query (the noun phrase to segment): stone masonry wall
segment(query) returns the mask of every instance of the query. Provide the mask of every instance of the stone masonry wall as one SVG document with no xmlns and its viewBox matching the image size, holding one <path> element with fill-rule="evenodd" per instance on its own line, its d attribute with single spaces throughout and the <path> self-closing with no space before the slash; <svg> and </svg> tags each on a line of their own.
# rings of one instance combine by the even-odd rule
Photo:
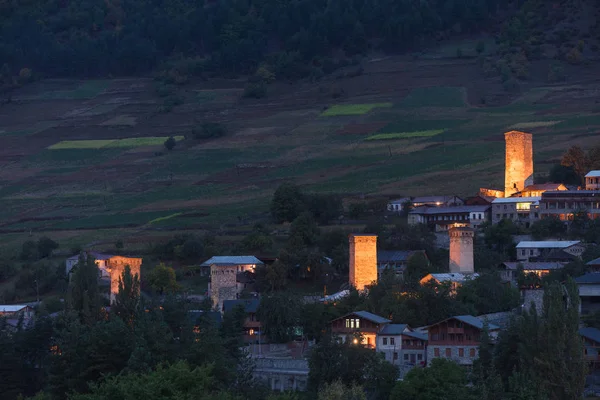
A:
<svg viewBox="0 0 600 400">
<path fill-rule="evenodd" d="M 213 305 L 218 311 L 222 311 L 223 301 L 226 300 L 232 300 L 236 299 L 237 291 L 237 281 L 236 283 L 237 271 L 235 266 L 223 266 L 211 265 L 211 274 L 210 295 Z"/>
<path fill-rule="evenodd" d="M 516 131 L 505 132 L 506 155 L 505 168 L 505 197 L 509 197 L 513 194 L 524 189 L 524 187 L 533 184 L 533 154 L 532 135 L 527 133 Z"/>
<path fill-rule="evenodd" d="M 109 258 L 106 263 L 108 273 L 109 271 L 111 284 L 110 291 L 110 300 L 111 304 L 114 303 L 117 294 L 119 290 L 119 281 L 127 264 L 130 268 L 131 273 L 134 277 L 136 274 L 141 281 L 141 270 L 142 258 L 136 258 L 117 256 Z"/>
<path fill-rule="evenodd" d="M 474 230 L 467 228 L 453 228 L 449 230 L 450 244 L 450 253 L 449 268 L 451 273 L 463 273 L 470 274 L 474 273 L 473 239 L 474 235 Z"/>
<path fill-rule="evenodd" d="M 474 360 L 478 358 L 478 346 L 467 346 L 439 345 L 431 345 L 427 347 L 427 364 L 429 365 L 433 359 L 438 358 L 446 358 L 451 360 L 461 365 L 472 365 Z M 446 357 L 446 351 L 447 347 L 451 349 L 451 353 L 450 357 Z M 459 356 L 459 350 L 460 348 L 464 349 L 464 353 L 463 357 Z M 435 358 L 435 349 L 438 348 L 440 356 Z M 475 356 L 473 357 L 470 356 L 471 349 L 475 349 Z"/>
<path fill-rule="evenodd" d="M 351 234 L 349 237 L 349 284 L 353 286 L 358 290 L 364 290 L 369 285 L 377 281 L 377 235 L 363 235 Z"/>
</svg>

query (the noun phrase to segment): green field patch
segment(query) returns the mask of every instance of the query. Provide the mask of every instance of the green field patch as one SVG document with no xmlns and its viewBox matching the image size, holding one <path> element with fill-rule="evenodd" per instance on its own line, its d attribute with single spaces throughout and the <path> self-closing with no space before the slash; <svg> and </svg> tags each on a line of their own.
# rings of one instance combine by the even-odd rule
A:
<svg viewBox="0 0 600 400">
<path fill-rule="evenodd" d="M 320 116 L 342 116 L 361 115 L 366 114 L 376 108 L 388 108 L 393 106 L 393 104 L 388 102 L 386 103 L 379 103 L 357 104 L 341 104 L 335 105 L 324 111 Z"/>
<path fill-rule="evenodd" d="M 408 96 L 404 98 L 401 104 L 402 107 L 412 108 L 427 107 L 466 107 L 464 87 L 426 87 L 413 89 Z"/>
<path fill-rule="evenodd" d="M 365 139 L 365 140 L 369 141 L 376 140 L 385 140 L 402 139 L 415 138 L 428 137 L 432 137 L 444 132 L 443 128 L 442 130 L 436 130 L 420 131 L 412 132 L 390 133 L 384 133 L 376 134 Z"/>
<path fill-rule="evenodd" d="M 157 218 L 153 220 L 148 222 L 148 224 L 154 224 L 165 221 L 170 219 L 175 218 L 183 214 L 180 212 L 173 214 Z"/>
<path fill-rule="evenodd" d="M 104 80 L 90 80 L 84 82 L 76 88 L 72 90 L 64 90 L 45 92 L 35 98 L 43 100 L 60 99 L 66 100 L 69 99 L 88 99 L 93 98 L 105 90 L 110 86 L 110 81 Z"/>
<path fill-rule="evenodd" d="M 171 215 L 173 211 L 155 211 L 151 212 L 125 213 L 96 215 L 84 218 L 58 222 L 52 225 L 52 229 L 56 230 L 71 229 L 88 229 L 112 227 L 124 227 L 144 225 L 154 220 Z"/>
<path fill-rule="evenodd" d="M 508 127 L 507 129 L 515 130 L 522 129 L 529 129 L 545 127 L 550 127 L 560 123 L 562 121 L 556 120 L 553 120 L 549 121 L 541 121 L 523 122 L 514 124 Z"/>
<path fill-rule="evenodd" d="M 111 139 L 103 140 L 86 140 L 62 141 L 48 147 L 49 150 L 80 149 L 97 149 L 120 148 L 129 148 L 158 145 L 162 145 L 169 137 L 141 137 L 139 138 Z M 173 136 L 178 141 L 183 140 L 185 136 Z"/>
</svg>

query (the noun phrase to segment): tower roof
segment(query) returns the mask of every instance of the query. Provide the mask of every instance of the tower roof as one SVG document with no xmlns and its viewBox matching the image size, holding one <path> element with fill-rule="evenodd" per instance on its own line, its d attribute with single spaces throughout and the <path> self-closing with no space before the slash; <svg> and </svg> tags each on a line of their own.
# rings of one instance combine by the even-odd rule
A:
<svg viewBox="0 0 600 400">
<path fill-rule="evenodd" d="M 510 135 L 511 136 L 522 135 L 533 136 L 531 135 L 533 134 L 520 131 L 512 130 L 514 131 L 509 131 L 504 133 L 505 137 Z"/>
</svg>

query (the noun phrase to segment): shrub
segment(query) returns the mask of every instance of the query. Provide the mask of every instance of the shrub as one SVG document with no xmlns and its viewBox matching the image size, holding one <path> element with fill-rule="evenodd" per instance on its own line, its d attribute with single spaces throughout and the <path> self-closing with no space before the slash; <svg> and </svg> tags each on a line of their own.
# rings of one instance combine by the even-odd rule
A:
<svg viewBox="0 0 600 400">
<path fill-rule="evenodd" d="M 550 69 L 549 69 L 547 78 L 548 82 L 560 82 L 565 80 L 566 78 L 564 71 L 564 69 L 560 64 L 556 63 L 552 65 L 551 65 Z"/>
<path fill-rule="evenodd" d="M 576 64 L 581 64 L 583 60 L 583 58 L 580 51 L 576 48 L 572 48 L 566 55 L 566 60 L 571 64 L 578 65 Z"/>
<path fill-rule="evenodd" d="M 267 88 L 265 82 L 259 81 L 261 82 L 248 82 L 244 89 L 243 97 L 248 98 L 254 98 L 258 99 L 263 98 L 267 96 Z"/>
<path fill-rule="evenodd" d="M 195 139 L 205 139 L 216 138 L 224 136 L 226 132 L 224 125 L 216 122 L 206 122 L 201 125 L 192 129 L 192 134 Z"/>
<path fill-rule="evenodd" d="M 177 143 L 175 138 L 172 136 L 170 136 L 164 143 L 164 147 L 168 150 L 170 151 L 175 147 L 176 143 Z"/>
</svg>

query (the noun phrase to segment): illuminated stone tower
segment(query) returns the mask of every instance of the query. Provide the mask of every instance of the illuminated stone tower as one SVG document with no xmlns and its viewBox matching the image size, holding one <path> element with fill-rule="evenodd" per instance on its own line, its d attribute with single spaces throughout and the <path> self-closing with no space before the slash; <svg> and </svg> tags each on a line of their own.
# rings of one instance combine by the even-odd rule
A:
<svg viewBox="0 0 600 400">
<path fill-rule="evenodd" d="M 451 273 L 474 274 L 474 269 L 473 242 L 474 238 L 474 229 L 467 227 L 454 227 L 449 229 L 450 247 L 450 251 L 449 268 Z"/>
<path fill-rule="evenodd" d="M 127 264 L 130 267 L 131 275 L 135 277 L 136 273 L 141 282 L 141 270 L 142 258 L 138 258 L 115 256 L 113 256 L 106 261 L 107 269 L 110 275 L 111 286 L 110 289 L 110 302 L 112 305 L 115 301 L 116 296 L 119 290 L 119 281 Z"/>
<path fill-rule="evenodd" d="M 505 170 L 505 197 L 509 197 L 513 194 L 522 190 L 527 186 L 533 184 L 533 156 L 532 135 L 530 134 L 518 131 L 505 132 L 506 153 Z"/>
<path fill-rule="evenodd" d="M 368 286 L 377 281 L 377 235 L 371 235 L 351 234 L 349 237 L 349 284 L 353 286 L 358 290 L 363 290 Z"/>
</svg>

